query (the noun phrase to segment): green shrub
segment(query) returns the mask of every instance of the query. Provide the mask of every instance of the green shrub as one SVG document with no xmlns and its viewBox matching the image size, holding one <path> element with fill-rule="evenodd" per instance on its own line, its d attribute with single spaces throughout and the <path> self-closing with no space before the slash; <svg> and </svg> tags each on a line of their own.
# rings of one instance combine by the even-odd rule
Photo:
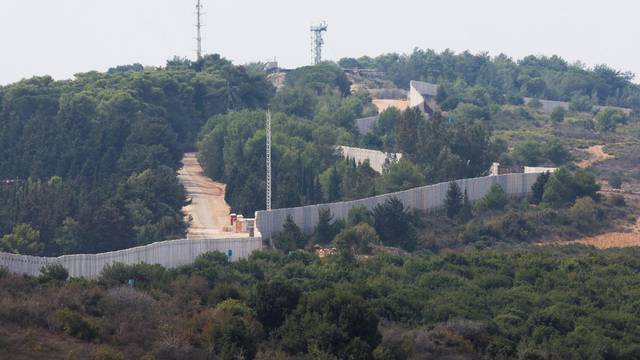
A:
<svg viewBox="0 0 640 360">
<path fill-rule="evenodd" d="M 527 104 L 527 106 L 533 109 L 539 109 L 543 107 L 543 106 L 542 102 L 538 99 L 536 98 L 532 98 Z"/>
<path fill-rule="evenodd" d="M 42 267 L 40 271 L 41 273 L 40 279 L 45 282 L 52 281 L 65 281 L 69 278 L 69 274 L 66 268 L 60 264 L 49 264 Z"/>
<path fill-rule="evenodd" d="M 302 248 L 304 248 L 308 241 L 307 237 L 303 233 L 301 230 L 293 220 L 293 218 L 289 215 L 286 219 L 281 232 L 280 232 L 274 236 L 274 244 L 276 248 L 285 252 L 286 253 Z"/>
<path fill-rule="evenodd" d="M 129 284 L 129 281 L 132 280 L 136 287 L 146 288 L 151 287 L 163 287 L 168 285 L 168 275 L 166 270 L 160 265 L 142 264 L 127 265 L 120 263 L 116 263 L 108 265 L 102 270 L 99 281 L 110 287 Z"/>
<path fill-rule="evenodd" d="M 559 123 L 563 122 L 567 112 L 563 107 L 557 107 L 552 111 L 551 116 L 552 121 Z"/>
<path fill-rule="evenodd" d="M 508 203 L 508 199 L 507 195 L 499 184 L 493 184 L 488 193 L 480 200 L 478 204 L 478 208 L 484 210 L 497 210 L 495 211 L 503 210 Z"/>
<path fill-rule="evenodd" d="M 594 119 L 595 128 L 599 131 L 611 131 L 615 129 L 619 124 L 623 124 L 627 123 L 628 119 L 627 115 L 623 111 L 619 109 L 609 108 L 605 108 L 596 115 Z"/>
<path fill-rule="evenodd" d="M 375 230 L 383 244 L 387 246 L 397 246 L 409 251 L 415 250 L 416 244 L 416 230 L 414 224 L 414 218 L 404 206 L 402 202 L 396 198 L 392 198 L 377 206 L 373 210 L 374 226 Z"/>
<path fill-rule="evenodd" d="M 608 184 L 614 189 L 620 189 L 622 188 L 623 180 L 621 175 L 617 172 L 612 172 L 614 173 L 611 173 L 608 179 Z"/>
<path fill-rule="evenodd" d="M 576 200 L 575 204 L 569 209 L 569 216 L 578 229 L 583 229 L 590 230 L 598 227 L 599 222 L 601 219 L 601 212 L 591 197 L 583 197 Z"/>
<path fill-rule="evenodd" d="M 445 203 L 445 207 L 446 213 L 449 218 L 452 218 L 458 215 L 461 210 L 463 206 L 463 195 L 460 188 L 458 184 L 454 181 L 449 183 L 449 187 L 446 194 Z"/>
<path fill-rule="evenodd" d="M 215 306 L 217 304 L 229 299 L 238 300 L 244 300 L 246 297 L 245 292 L 243 288 L 236 284 L 224 283 L 220 283 L 213 288 L 209 294 L 208 299 L 208 303 Z"/>
<path fill-rule="evenodd" d="M 77 312 L 67 308 L 56 311 L 56 319 L 60 322 L 62 329 L 66 335 L 73 336 L 83 340 L 92 340 L 98 335 L 98 329 L 94 323 Z"/>
<path fill-rule="evenodd" d="M 570 102 L 570 110 L 574 112 L 591 112 L 593 109 L 593 102 L 592 102 L 590 97 L 588 96 L 574 96 Z"/>
<path fill-rule="evenodd" d="M 96 351 L 96 353 L 94 359 L 97 360 L 124 360 L 125 358 L 123 354 L 110 348 L 104 346 L 100 346 Z"/>
<path fill-rule="evenodd" d="M 611 203 L 615 206 L 622 207 L 626 206 L 626 202 L 624 196 L 620 195 L 613 195 L 611 198 Z"/>
</svg>

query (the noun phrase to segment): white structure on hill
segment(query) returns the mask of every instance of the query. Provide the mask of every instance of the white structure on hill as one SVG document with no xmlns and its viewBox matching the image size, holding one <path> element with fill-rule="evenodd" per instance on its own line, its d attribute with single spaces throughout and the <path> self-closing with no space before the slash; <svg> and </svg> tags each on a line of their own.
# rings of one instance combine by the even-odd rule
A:
<svg viewBox="0 0 640 360">
<path fill-rule="evenodd" d="M 410 84 L 409 97 L 409 106 L 412 108 L 419 108 L 421 111 L 430 115 L 437 109 L 436 97 L 439 85 L 418 81 L 411 80 Z"/>
</svg>

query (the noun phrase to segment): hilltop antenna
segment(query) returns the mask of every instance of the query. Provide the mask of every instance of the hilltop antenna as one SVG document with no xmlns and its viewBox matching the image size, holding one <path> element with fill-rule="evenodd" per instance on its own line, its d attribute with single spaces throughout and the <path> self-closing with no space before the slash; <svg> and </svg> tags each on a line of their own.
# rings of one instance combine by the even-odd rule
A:
<svg viewBox="0 0 640 360">
<path fill-rule="evenodd" d="M 328 27 L 326 22 L 323 21 L 316 25 L 312 25 L 310 29 L 312 38 L 312 64 L 317 65 L 322 62 L 322 47 L 324 44 L 323 33 L 327 31 Z"/>
<path fill-rule="evenodd" d="M 271 138 L 272 134 L 271 129 L 271 123 L 272 121 L 270 108 L 266 115 L 266 210 L 268 211 L 272 209 L 272 174 L 271 151 Z"/>
<path fill-rule="evenodd" d="M 202 11 L 203 5 L 201 4 L 201 0 L 198 0 L 197 3 L 196 7 L 197 21 L 196 27 L 197 31 L 197 38 L 196 36 L 197 44 L 197 60 L 201 60 L 202 58 L 202 41 L 201 30 L 203 26 L 201 20 L 201 16 L 203 15 Z"/>
</svg>

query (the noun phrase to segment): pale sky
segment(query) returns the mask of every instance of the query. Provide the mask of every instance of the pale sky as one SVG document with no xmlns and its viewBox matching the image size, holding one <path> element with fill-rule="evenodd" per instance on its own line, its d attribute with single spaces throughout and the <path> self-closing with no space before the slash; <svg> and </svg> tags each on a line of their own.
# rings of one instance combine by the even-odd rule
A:
<svg viewBox="0 0 640 360">
<path fill-rule="evenodd" d="M 367 0 L 319 0 L 315 2 L 304 0 L 203 0 L 205 8 L 204 48 L 206 53 L 219 53 L 236 63 L 265 60 L 276 57 L 282 67 L 294 67 L 308 64 L 311 60 L 309 27 L 312 22 L 325 19 L 329 25 L 324 53 L 324 59 L 337 60 L 342 57 L 374 56 L 388 52 L 409 52 L 415 47 L 471 52 L 488 51 L 492 56 L 503 52 L 517 59 L 530 54 L 541 55 L 557 54 L 572 62 L 579 59 L 588 65 L 605 63 L 617 69 L 634 71 L 640 76 L 639 26 L 640 2 L 633 0 L 438 0 Z M 71 78 L 75 73 L 93 70 L 104 71 L 113 66 L 134 63 L 159 66 L 174 56 L 195 58 L 195 0 L 0 0 L 0 85 L 28 77 L 47 74 L 57 79 Z"/>
</svg>

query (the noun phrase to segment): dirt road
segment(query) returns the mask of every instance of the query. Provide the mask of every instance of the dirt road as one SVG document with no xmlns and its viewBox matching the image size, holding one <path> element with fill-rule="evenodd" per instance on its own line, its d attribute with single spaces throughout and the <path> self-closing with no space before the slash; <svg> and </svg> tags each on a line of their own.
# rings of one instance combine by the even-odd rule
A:
<svg viewBox="0 0 640 360">
<path fill-rule="evenodd" d="M 582 169 L 590 167 L 595 164 L 609 159 L 613 158 L 613 156 L 605 153 L 603 149 L 605 145 L 597 145 L 589 147 L 586 151 L 590 157 L 584 160 L 583 160 L 576 165 Z"/>
<path fill-rule="evenodd" d="M 191 198 L 191 204 L 183 208 L 184 213 L 187 218 L 192 217 L 191 225 L 188 231 L 188 238 L 193 239 L 198 239 L 216 237 L 245 237 L 249 234 L 239 234 L 223 231 L 223 227 L 229 225 L 230 208 L 225 199 L 225 191 L 226 185 L 221 183 L 215 182 L 208 177 L 204 175 L 203 170 L 198 161 L 196 153 L 186 153 L 182 161 L 183 166 L 178 173 L 178 178 L 184 186 L 186 190 L 187 196 Z"/>
</svg>

